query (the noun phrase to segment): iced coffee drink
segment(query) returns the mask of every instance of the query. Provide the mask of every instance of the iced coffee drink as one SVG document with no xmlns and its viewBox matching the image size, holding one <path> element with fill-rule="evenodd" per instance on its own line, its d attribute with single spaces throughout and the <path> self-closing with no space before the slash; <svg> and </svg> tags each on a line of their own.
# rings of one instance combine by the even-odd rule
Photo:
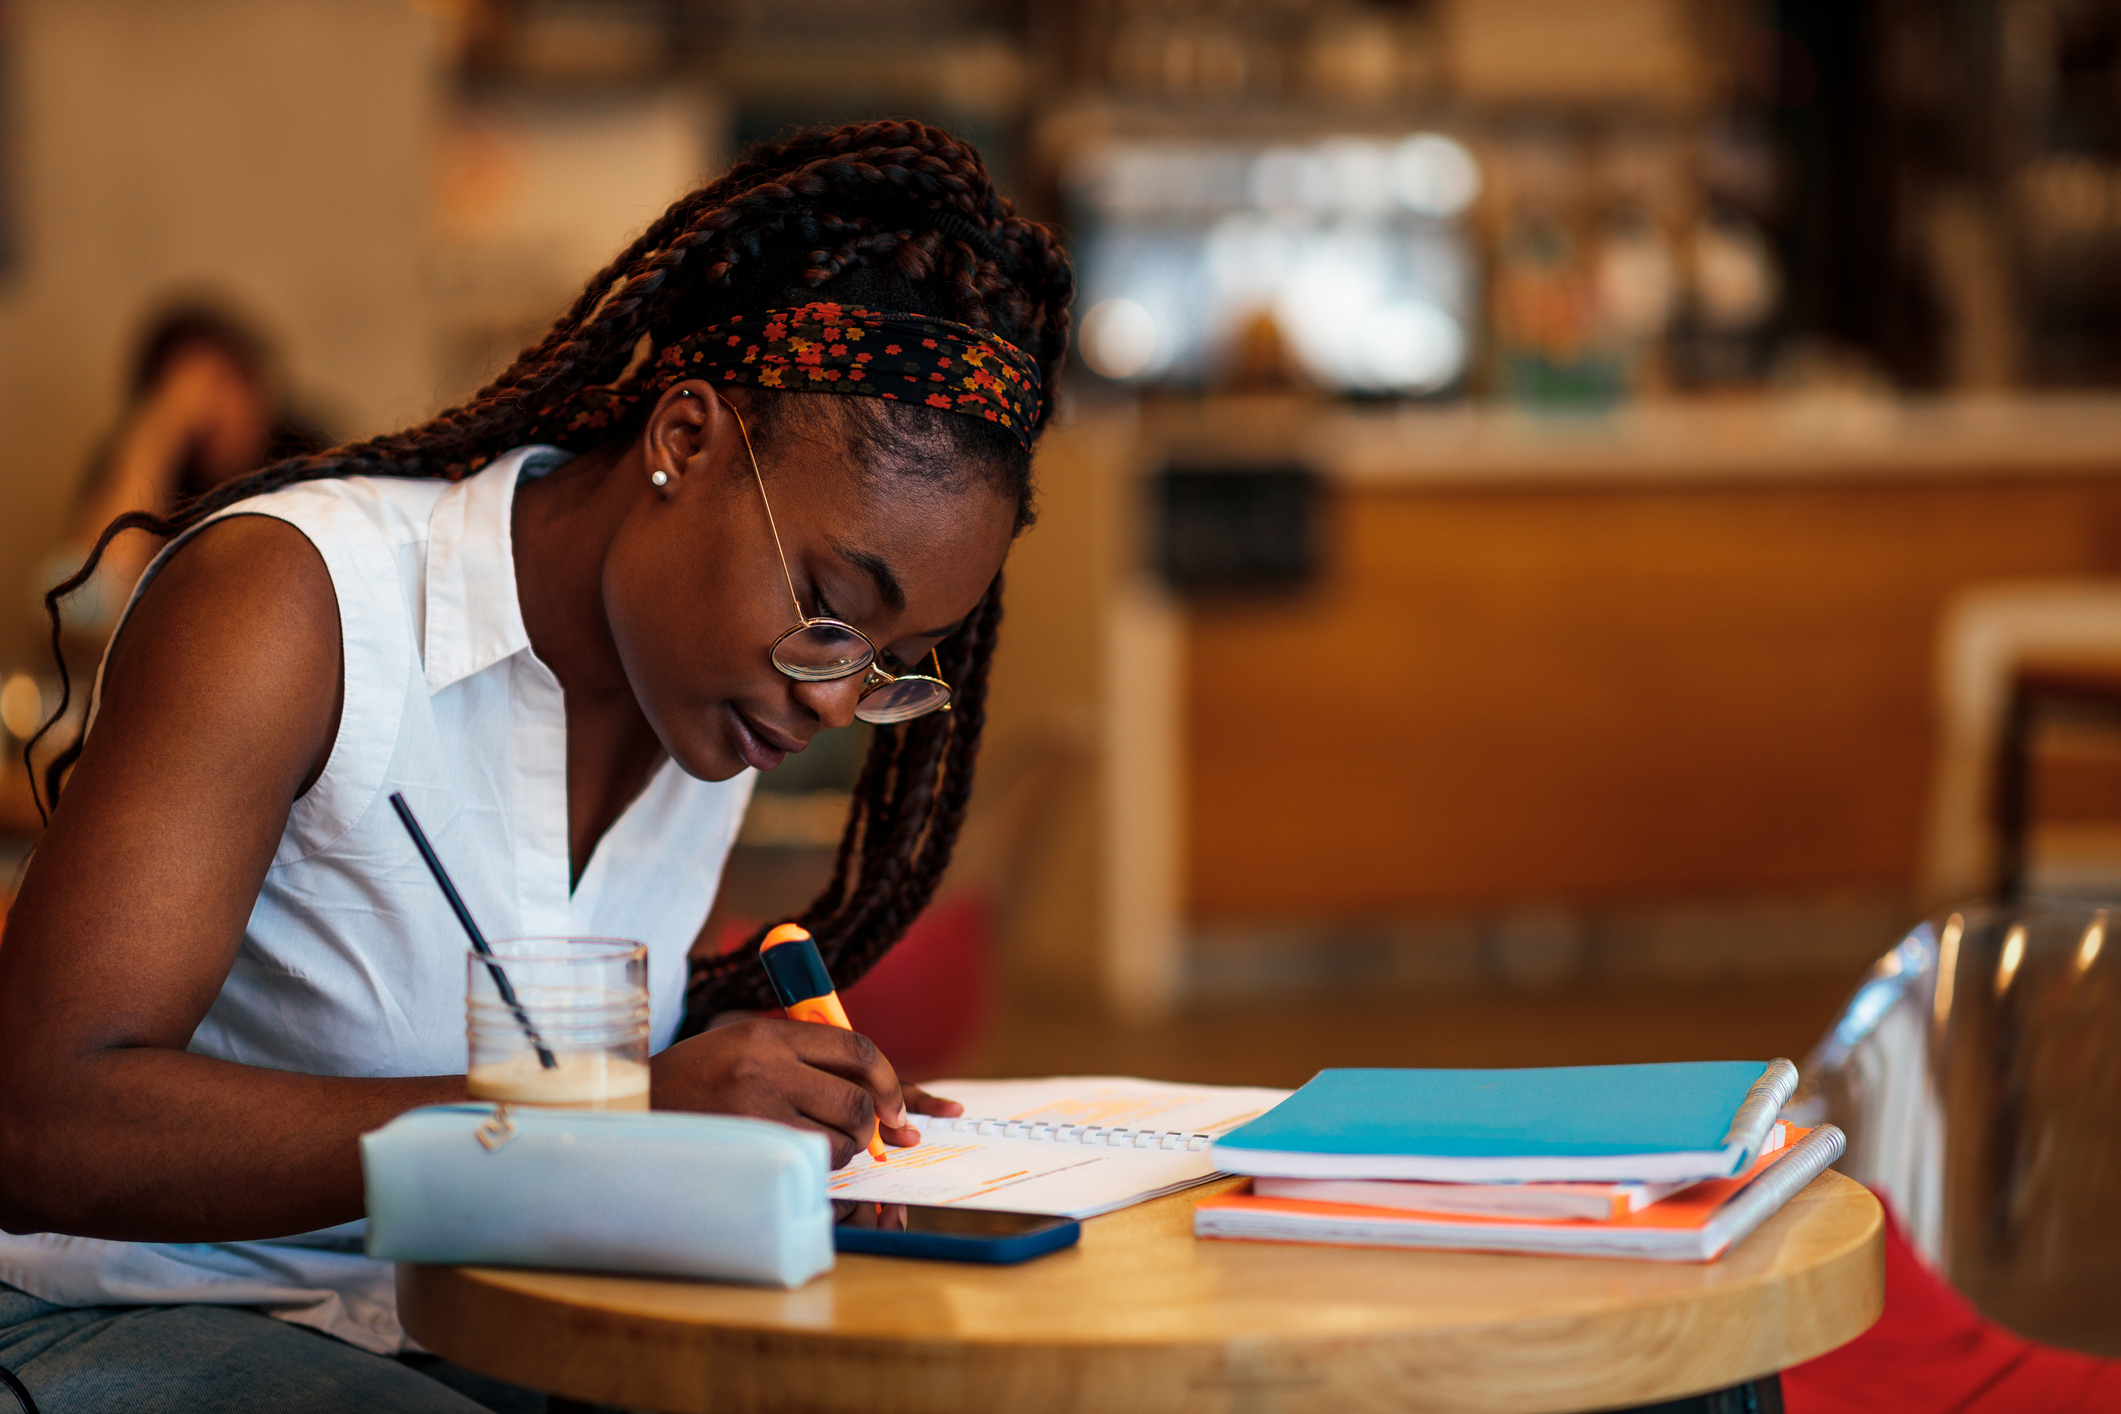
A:
<svg viewBox="0 0 2121 1414">
<path fill-rule="evenodd" d="M 647 1110 L 649 1106 L 649 1067 L 636 1061 L 600 1053 L 556 1052 L 556 1065 L 548 1068 L 533 1051 L 520 1051 L 503 1059 L 473 1066 L 467 1076 L 467 1088 L 471 1099 L 540 1107 L 607 1110 Z"/>
</svg>

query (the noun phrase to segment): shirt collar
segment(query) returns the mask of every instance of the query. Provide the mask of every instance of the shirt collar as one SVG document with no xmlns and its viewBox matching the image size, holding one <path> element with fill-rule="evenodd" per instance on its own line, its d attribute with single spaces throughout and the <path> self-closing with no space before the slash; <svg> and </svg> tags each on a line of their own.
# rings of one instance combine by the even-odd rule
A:
<svg viewBox="0 0 2121 1414">
<path fill-rule="evenodd" d="M 571 459 L 569 453 L 550 446 L 534 445 L 514 449 L 476 474 L 448 487 L 437 500 L 429 521 L 423 653 L 429 692 L 437 692 L 529 647 L 512 553 L 512 506 L 520 481 L 541 477 Z"/>
</svg>

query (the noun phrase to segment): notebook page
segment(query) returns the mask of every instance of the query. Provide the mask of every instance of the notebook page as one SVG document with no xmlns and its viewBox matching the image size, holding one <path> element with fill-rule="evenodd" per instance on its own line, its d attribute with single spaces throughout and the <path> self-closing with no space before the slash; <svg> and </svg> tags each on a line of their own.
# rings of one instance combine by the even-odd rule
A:
<svg viewBox="0 0 2121 1414">
<path fill-rule="evenodd" d="M 1605 1221 L 1640 1211 L 1694 1185 L 1682 1182 L 1458 1184 L 1408 1180 L 1350 1180 L 1261 1177 L 1254 1182 L 1252 1191 L 1259 1196 L 1323 1203 L 1531 1220 L 1578 1219 Z M 1777 1122 L 1762 1147 L 1763 1160 L 1779 1152 L 1790 1141 L 1788 1125 Z"/>
<path fill-rule="evenodd" d="M 970 1125 L 963 1129 L 916 1115 L 925 1141 L 912 1149 L 893 1149 L 883 1164 L 862 1153 L 830 1179 L 827 1192 L 835 1199 L 950 1206 L 1082 1217 L 1097 1215 L 1208 1180 L 1216 1175 L 1206 1146 L 1185 1143 L 1189 1135 L 1222 1132 L 1279 1101 L 1288 1092 L 1244 1087 L 1173 1086 L 1110 1076 L 1045 1080 L 939 1082 L 929 1092 L 964 1103 Z"/>
<path fill-rule="evenodd" d="M 1261 1115 L 1290 1095 L 1291 1091 L 1257 1087 L 1173 1084 L 1122 1077 L 1093 1076 L 1013 1080 L 946 1080 L 923 1086 L 929 1094 L 962 1103 L 966 1118 L 1157 1130 L 1180 1133 L 1218 1135 Z"/>
</svg>

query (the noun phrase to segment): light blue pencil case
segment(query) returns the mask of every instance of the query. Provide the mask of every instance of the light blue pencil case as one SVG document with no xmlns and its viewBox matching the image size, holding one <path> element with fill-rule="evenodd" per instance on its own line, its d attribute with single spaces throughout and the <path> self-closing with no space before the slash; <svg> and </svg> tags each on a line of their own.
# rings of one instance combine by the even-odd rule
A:
<svg viewBox="0 0 2121 1414">
<path fill-rule="evenodd" d="M 826 1191 L 830 1152 L 824 1136 L 761 1120 L 668 1112 L 605 1112 L 459 1104 L 416 1108 L 361 1138 L 367 1205 L 367 1252 L 373 1258 L 403 1262 L 564 1268 L 715 1279 L 795 1288 L 834 1266 L 833 1215 Z"/>
</svg>

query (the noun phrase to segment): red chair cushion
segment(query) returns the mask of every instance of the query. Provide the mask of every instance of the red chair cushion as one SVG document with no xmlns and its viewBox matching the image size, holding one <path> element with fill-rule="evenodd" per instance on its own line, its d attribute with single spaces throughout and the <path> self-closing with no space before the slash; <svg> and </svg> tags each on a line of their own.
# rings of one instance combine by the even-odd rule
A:
<svg viewBox="0 0 2121 1414">
<path fill-rule="evenodd" d="M 939 898 L 912 923 L 904 937 L 855 985 L 842 991 L 843 1002 L 854 1027 L 877 1044 L 903 1079 L 921 1081 L 947 1075 L 962 1066 L 984 1036 L 992 1002 L 992 909 L 985 895 L 967 892 Z"/>
<path fill-rule="evenodd" d="M 945 1076 L 962 1066 L 984 1037 L 993 1002 L 992 963 L 993 908 L 984 893 L 958 892 L 939 898 L 916 919 L 899 942 L 855 985 L 840 990 L 852 1026 L 876 1043 L 903 1079 L 918 1081 Z M 759 926 L 756 920 L 733 918 L 723 923 L 716 938 L 719 952 L 739 948 Z"/>
<path fill-rule="evenodd" d="M 1878 1322 L 1854 1340 L 1814 1360 L 1782 1372 L 1786 1414 L 2070 1414 L 2121 1410 L 2121 1363 L 2029 1341 L 1984 1318 L 1918 1255 L 1888 1204 L 1886 1209 L 1884 1309 Z"/>
</svg>

